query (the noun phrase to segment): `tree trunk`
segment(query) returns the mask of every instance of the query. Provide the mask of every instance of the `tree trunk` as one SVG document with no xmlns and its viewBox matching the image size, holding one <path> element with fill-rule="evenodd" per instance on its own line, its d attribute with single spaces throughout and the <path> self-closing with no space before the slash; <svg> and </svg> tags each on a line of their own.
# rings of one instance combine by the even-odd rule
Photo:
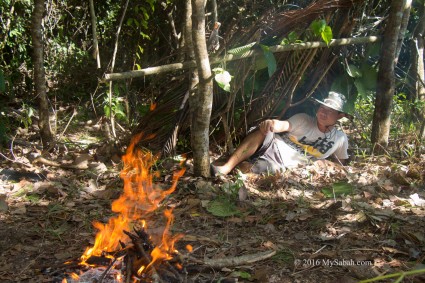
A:
<svg viewBox="0 0 425 283">
<path fill-rule="evenodd" d="M 39 109 L 39 120 L 38 124 L 43 147 L 46 148 L 53 142 L 53 135 L 51 131 L 49 119 L 49 108 L 48 103 L 46 82 L 44 64 L 44 52 L 43 43 L 42 24 L 43 14 L 45 10 L 44 0 L 35 0 L 32 18 L 31 37 L 32 35 L 33 49 L 34 81 L 36 97 L 38 97 Z"/>
<path fill-rule="evenodd" d="M 424 41 L 423 35 L 425 31 L 425 3 L 423 3 L 418 10 L 419 17 L 419 21 L 413 32 L 413 39 L 411 45 L 411 50 L 412 56 L 410 77 L 412 81 L 411 85 L 414 87 L 411 92 L 412 94 L 410 98 L 411 102 L 420 101 L 425 101 L 425 88 L 424 53 L 425 42 Z M 421 108 L 413 107 L 412 111 L 419 118 L 420 126 L 418 138 L 425 139 L 425 105 Z"/>
<path fill-rule="evenodd" d="M 205 36 L 205 0 L 192 0 L 192 35 L 193 45 L 199 78 L 199 82 L 196 94 L 190 96 L 191 118 L 191 140 L 194 163 L 194 172 L 195 176 L 210 177 L 209 164 L 209 126 L 212 107 L 213 90 L 212 77 Z"/>
<path fill-rule="evenodd" d="M 94 8 L 94 0 L 89 0 L 90 8 L 91 21 L 93 38 L 93 46 L 94 50 L 93 51 L 93 55 L 96 60 L 97 64 L 97 68 L 100 69 L 101 67 L 100 56 L 98 44 L 97 35 L 97 20 Z"/>
<path fill-rule="evenodd" d="M 392 105 L 392 101 L 395 90 L 395 81 L 394 72 L 397 48 L 405 1 L 395 0 L 391 0 L 390 14 L 385 29 L 380 55 L 380 61 L 379 65 L 377 91 L 376 95 L 371 137 L 372 144 L 374 150 L 380 151 L 386 147 L 388 143 L 391 121 L 390 117 Z"/>
<path fill-rule="evenodd" d="M 212 9 L 211 14 L 212 12 L 212 19 L 213 27 L 215 23 L 218 22 L 218 9 L 216 0 L 212 0 L 211 3 Z"/>
<path fill-rule="evenodd" d="M 407 0 L 405 1 L 405 5 L 403 8 L 403 15 L 401 24 L 400 29 L 400 33 L 399 40 L 397 45 L 396 54 L 396 58 L 398 59 L 403 43 L 408 26 L 410 15 L 412 0 Z"/>
</svg>

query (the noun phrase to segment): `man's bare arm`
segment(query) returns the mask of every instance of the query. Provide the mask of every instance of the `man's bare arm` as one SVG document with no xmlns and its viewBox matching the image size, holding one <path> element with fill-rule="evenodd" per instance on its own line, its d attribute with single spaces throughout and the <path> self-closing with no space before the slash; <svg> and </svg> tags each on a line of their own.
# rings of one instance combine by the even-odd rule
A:
<svg viewBox="0 0 425 283">
<path fill-rule="evenodd" d="M 291 124 L 286 120 L 269 119 L 260 123 L 259 128 L 261 132 L 265 135 L 269 132 L 279 133 L 284 132 L 290 131 L 291 129 Z"/>
</svg>

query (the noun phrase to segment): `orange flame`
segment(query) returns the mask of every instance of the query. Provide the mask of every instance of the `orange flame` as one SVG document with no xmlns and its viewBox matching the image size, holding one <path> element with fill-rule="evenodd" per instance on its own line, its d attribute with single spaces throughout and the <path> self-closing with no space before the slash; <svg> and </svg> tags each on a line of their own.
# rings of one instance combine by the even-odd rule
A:
<svg viewBox="0 0 425 283">
<path fill-rule="evenodd" d="M 107 224 L 103 224 L 98 222 L 93 223 L 94 227 L 100 231 L 96 235 L 94 247 L 85 249 L 86 250 L 81 258 L 82 264 L 86 264 L 86 260 L 92 256 L 100 256 L 105 254 L 105 252 L 114 252 L 120 248 L 120 241 L 124 241 L 128 239 L 123 230 L 130 231 L 133 226 L 138 224 L 146 228 L 146 223 L 144 219 L 148 214 L 157 209 L 162 201 L 176 189 L 178 179 L 184 174 L 184 168 L 174 174 L 172 184 L 169 189 L 164 190 L 153 182 L 154 174 L 151 173 L 151 167 L 157 159 L 151 152 L 134 149 L 142 136 L 142 133 L 133 138 L 125 154 L 122 158 L 124 167 L 119 176 L 123 179 L 124 186 L 122 195 L 112 203 L 112 210 L 118 214 L 116 217 L 110 218 Z M 172 210 L 165 210 L 164 213 L 167 219 L 167 223 L 163 233 L 161 243 L 154 243 L 156 246 L 151 253 L 152 260 L 149 265 L 145 267 L 141 266 L 139 270 L 141 273 L 147 270 L 149 266 L 158 260 L 168 260 L 171 258 L 170 254 L 176 252 L 174 249 L 174 243 L 182 236 L 178 235 L 173 237 L 169 236 L 169 228 L 173 221 Z"/>
<path fill-rule="evenodd" d="M 150 111 L 152 111 L 156 109 L 157 104 L 153 102 L 150 104 Z"/>
</svg>

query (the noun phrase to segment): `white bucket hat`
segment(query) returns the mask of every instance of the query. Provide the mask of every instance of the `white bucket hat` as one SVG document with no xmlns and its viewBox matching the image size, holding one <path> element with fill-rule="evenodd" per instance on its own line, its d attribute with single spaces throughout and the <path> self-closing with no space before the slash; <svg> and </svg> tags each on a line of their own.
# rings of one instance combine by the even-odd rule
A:
<svg viewBox="0 0 425 283">
<path fill-rule="evenodd" d="M 347 112 L 347 101 L 343 94 L 337 92 L 331 91 L 328 96 L 328 97 L 323 100 L 323 101 L 316 99 L 314 99 L 314 101 L 332 109 L 336 110 L 336 111 L 344 113 L 346 117 L 351 119 L 352 117 L 353 116 L 348 113 Z"/>
</svg>

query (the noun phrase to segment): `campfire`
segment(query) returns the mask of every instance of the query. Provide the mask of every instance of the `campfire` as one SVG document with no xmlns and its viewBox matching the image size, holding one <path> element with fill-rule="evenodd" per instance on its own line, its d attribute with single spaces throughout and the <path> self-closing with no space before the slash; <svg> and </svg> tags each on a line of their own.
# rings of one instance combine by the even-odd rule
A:
<svg viewBox="0 0 425 283">
<path fill-rule="evenodd" d="M 133 138 L 123 158 L 124 167 L 120 174 L 124 184 L 122 195 L 112 203 L 112 211 L 118 214 L 110 219 L 106 225 L 96 221 L 93 225 L 98 230 L 93 247 L 87 248 L 81 258 L 80 265 L 84 266 L 85 271 L 78 275 L 73 273 L 71 277 L 62 282 L 181 282 L 181 265 L 175 256 L 179 253 L 174 247 L 175 242 L 180 239 L 183 235 L 171 235 L 170 228 L 173 221 L 173 214 L 171 209 L 166 209 L 163 214 L 166 224 L 160 229 L 156 228 L 154 232 L 148 234 L 148 218 L 157 217 L 155 211 L 159 208 L 162 201 L 176 189 L 177 182 L 184 172 L 184 168 L 174 174 L 171 187 L 165 190 L 152 180 L 157 176 L 150 171 L 157 158 L 151 152 L 140 150 L 135 146 L 143 135 L 139 135 Z"/>
</svg>

